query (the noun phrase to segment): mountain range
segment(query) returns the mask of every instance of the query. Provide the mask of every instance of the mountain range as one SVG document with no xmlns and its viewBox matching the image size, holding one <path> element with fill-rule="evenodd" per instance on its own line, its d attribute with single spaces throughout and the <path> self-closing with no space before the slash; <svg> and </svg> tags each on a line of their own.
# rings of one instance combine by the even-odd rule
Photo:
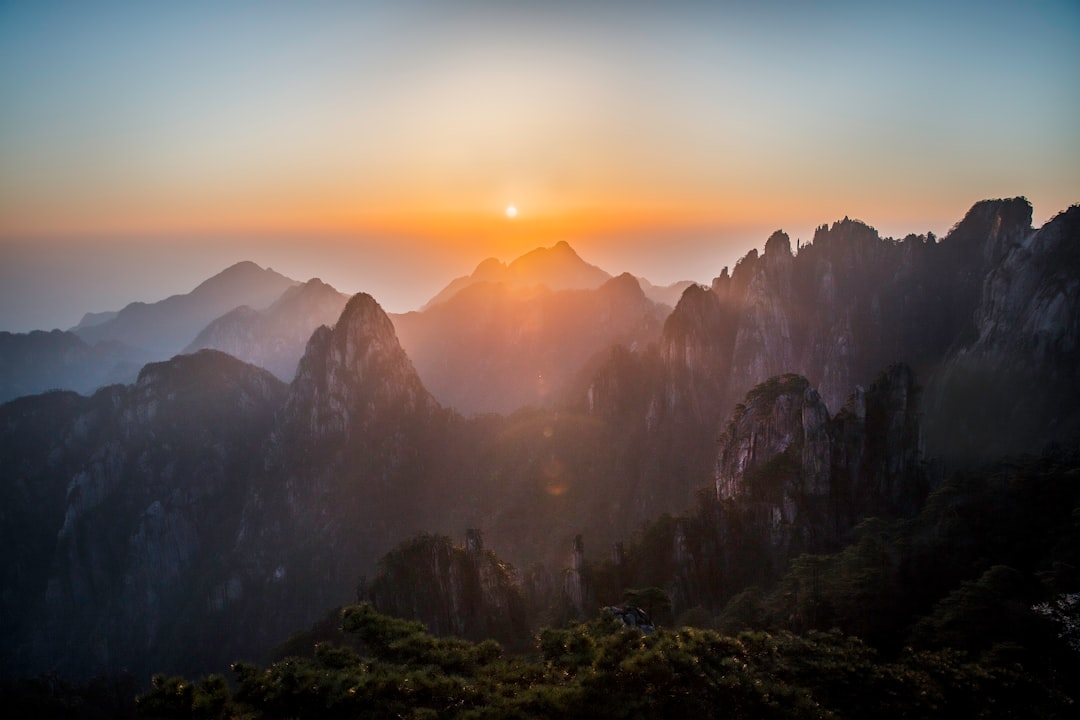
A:
<svg viewBox="0 0 1080 720">
<path fill-rule="evenodd" d="M 1080 432 L 1080 205 L 1034 229 L 1028 202 L 1020 199 L 978 202 L 946 237 L 881 238 L 872 228 L 850 218 L 819 228 L 811 242 L 794 249 L 781 231 L 707 286 L 689 285 L 670 314 L 647 297 L 635 277 L 601 277 L 562 244 L 533 256 L 539 266 L 567 257 L 595 287 L 569 289 L 517 285 L 497 279 L 516 264 L 479 271 L 418 313 L 392 318 L 363 292 L 345 302 L 336 317 L 313 328 L 297 361 L 264 338 L 295 342 L 307 317 L 332 316 L 341 295 L 316 280 L 302 286 L 245 266 L 242 273 L 282 289 L 251 310 L 222 309 L 178 345 L 199 351 L 144 366 L 133 384 L 108 386 L 88 396 L 58 390 L 0 404 L 0 534 L 9 549 L 0 564 L 4 676 L 52 670 L 75 676 L 134 668 L 198 673 L 242 657 L 257 658 L 332 607 L 365 595 L 402 608 L 407 594 L 381 557 L 418 532 L 460 535 L 467 528 L 482 530 L 485 544 L 519 570 L 508 576 L 484 570 L 491 583 L 514 577 L 528 611 L 587 614 L 592 602 L 610 602 L 588 567 L 656 519 L 710 499 L 708 543 L 687 530 L 653 531 L 687 567 L 724 568 L 732 583 L 721 593 L 685 573 L 669 588 L 680 610 L 724 601 L 740 589 L 733 578 L 770 581 L 799 553 L 835 551 L 866 516 L 911 517 L 950 468 L 968 467 L 1008 452 L 1038 452 L 1051 443 L 1073 446 Z M 99 339 L 133 341 L 141 324 L 122 312 L 96 326 Z M 285 372 L 296 362 L 288 384 L 244 355 Z M 442 628 L 478 626 L 452 612 Z M 240 359 L 210 347 L 228 342 Z M 435 542 L 422 552 L 451 554 Z M 760 559 L 752 579 L 746 558 Z"/>
</svg>

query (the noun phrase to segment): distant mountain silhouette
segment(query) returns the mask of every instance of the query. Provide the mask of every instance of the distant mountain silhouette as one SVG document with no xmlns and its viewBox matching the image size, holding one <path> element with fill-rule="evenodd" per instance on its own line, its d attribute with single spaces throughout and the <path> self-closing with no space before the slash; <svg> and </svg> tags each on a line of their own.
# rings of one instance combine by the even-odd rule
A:
<svg viewBox="0 0 1080 720">
<path fill-rule="evenodd" d="M 106 384 L 130 381 L 148 359 L 148 355 L 119 342 L 106 341 L 90 346 L 73 332 L 55 330 L 24 333 L 0 332 L 0 402 L 22 396 L 35 394 L 55 389 L 68 389 L 87 394 Z"/>
<path fill-rule="evenodd" d="M 421 311 L 429 309 L 450 299 L 469 286 L 479 283 L 503 283 L 514 288 L 530 288 L 542 286 L 550 290 L 595 289 L 613 277 L 599 267 L 586 263 L 566 241 L 561 241 L 549 248 L 536 248 L 507 264 L 495 258 L 487 258 L 478 265 L 471 275 L 456 278 L 424 305 Z M 637 279 L 647 297 L 654 302 L 674 307 L 682 293 L 693 282 L 685 281 L 677 282 L 667 286 L 657 286 L 642 277 Z"/>
<path fill-rule="evenodd" d="M 428 389 L 442 403 L 464 413 L 487 412 L 508 413 L 528 405 L 551 405 L 591 357 L 615 344 L 642 348 L 659 338 L 663 320 L 670 310 L 649 300 L 634 277 L 626 273 L 595 288 L 553 291 L 542 285 L 525 288 L 508 282 L 473 282 L 449 298 L 422 311 L 392 316 L 398 337 Z M 555 252 L 565 255 L 573 251 L 556 246 Z M 552 254 L 524 258 L 545 257 L 550 267 Z"/>
<path fill-rule="evenodd" d="M 256 310 L 246 305 L 237 308 L 211 322 L 183 352 L 188 353 L 207 348 L 217 349 L 250 363 L 269 370 L 280 379 L 289 382 L 295 374 L 297 365 L 313 332 L 321 325 L 334 325 L 350 298 L 317 278 L 290 288 L 275 302 L 265 310 Z"/>
<path fill-rule="evenodd" d="M 102 324 L 116 317 L 119 311 L 104 311 L 102 312 L 89 312 L 85 313 L 77 325 L 69 329 L 71 332 Z"/>
<path fill-rule="evenodd" d="M 638 281 L 646 297 L 655 302 L 661 304 L 674 308 L 687 288 L 696 284 L 694 281 L 685 280 L 676 282 L 665 286 L 659 286 L 652 284 L 648 279 L 641 277 Z"/>
<path fill-rule="evenodd" d="M 480 263 L 471 275 L 457 278 L 430 300 L 422 309 L 425 310 L 448 300 L 465 288 L 480 282 L 491 282 L 504 283 L 511 287 L 524 288 L 543 286 L 551 290 L 576 289 L 593 289 L 612 278 L 607 272 L 582 260 L 566 241 L 561 241 L 549 248 L 538 248 L 523 255 L 508 264 L 503 263 L 495 258 L 489 258 Z"/>
<path fill-rule="evenodd" d="M 299 283 L 269 269 L 264 269 L 252 262 L 246 261 L 235 264 L 205 281 L 189 293 L 170 297 L 154 303 L 135 302 L 126 306 L 112 318 L 96 324 L 78 326 L 75 331 L 86 343 L 93 344 L 103 340 L 119 341 L 162 359 L 181 351 L 213 320 L 242 305 L 258 309 L 265 308 L 279 298 L 285 290 Z"/>
</svg>

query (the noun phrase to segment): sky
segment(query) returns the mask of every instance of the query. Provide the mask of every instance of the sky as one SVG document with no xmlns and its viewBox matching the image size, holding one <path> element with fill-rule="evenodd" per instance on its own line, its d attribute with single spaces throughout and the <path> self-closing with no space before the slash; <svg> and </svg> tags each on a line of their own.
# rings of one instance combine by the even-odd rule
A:
<svg viewBox="0 0 1080 720">
<path fill-rule="evenodd" d="M 533 248 L 567 239 L 584 259 L 616 274 L 627 270 L 661 285 L 683 279 L 707 282 L 779 228 L 806 242 L 817 226 L 853 216 L 889 236 L 948 231 L 978 199 L 1027 196 L 1039 225 L 1080 199 L 1080 2 L 1014 2 L 541 2 L 65 2 L 0 0 L 0 330 L 68 328 L 84 314 L 184 292 L 234 262 L 248 259 L 300 280 L 319 277 L 345 292 L 369 291 L 390 312 L 414 309 L 489 255 L 508 261 Z"/>
</svg>

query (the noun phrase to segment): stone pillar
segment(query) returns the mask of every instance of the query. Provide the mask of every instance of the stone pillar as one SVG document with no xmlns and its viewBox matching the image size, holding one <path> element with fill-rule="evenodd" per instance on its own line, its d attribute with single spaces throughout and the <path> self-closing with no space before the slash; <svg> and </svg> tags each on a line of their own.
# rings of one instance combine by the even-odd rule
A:
<svg viewBox="0 0 1080 720">
<path fill-rule="evenodd" d="M 611 561 L 616 570 L 621 569 L 624 564 L 625 560 L 624 543 L 620 541 L 612 544 L 611 553 Z"/>
<path fill-rule="evenodd" d="M 566 571 L 564 579 L 564 592 L 570 603 L 579 616 L 583 616 L 584 612 L 585 592 L 583 571 L 584 565 L 584 550 L 582 537 L 579 533 L 574 539 L 570 568 Z"/>
<path fill-rule="evenodd" d="M 475 562 L 481 558 L 483 550 L 483 544 L 482 533 L 481 529 L 471 528 L 466 530 L 466 552 L 468 557 Z"/>
</svg>

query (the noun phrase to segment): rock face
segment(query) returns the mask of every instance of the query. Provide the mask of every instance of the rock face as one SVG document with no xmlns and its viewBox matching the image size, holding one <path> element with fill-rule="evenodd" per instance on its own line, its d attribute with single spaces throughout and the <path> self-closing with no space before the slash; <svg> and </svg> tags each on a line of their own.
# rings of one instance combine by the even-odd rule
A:
<svg viewBox="0 0 1080 720">
<path fill-rule="evenodd" d="M 420 529 L 442 527 L 440 499 L 445 476 L 434 472 L 442 450 L 448 416 L 425 390 L 395 336 L 390 320 L 370 296 L 360 293 L 350 300 L 333 329 L 323 326 L 313 334 L 263 453 L 264 477 L 257 493 L 247 496 L 235 545 L 246 580 L 266 589 L 249 613 L 259 621 L 249 631 L 266 648 L 294 629 L 310 624 L 322 609 L 338 605 L 353 595 L 358 573 L 367 572 L 394 543 Z"/>
<path fill-rule="evenodd" d="M 218 556 L 228 546 L 249 476 L 248 470 L 284 396 L 284 385 L 267 373 L 220 353 L 208 351 L 145 367 L 135 385 L 109 387 L 88 399 L 66 394 L 53 394 L 43 406 L 28 399 L 2 407 L 8 416 L 5 441 L 21 442 L 24 434 L 47 423 L 52 441 L 44 466 L 27 465 L 25 447 L 20 458 L 4 456 L 3 473 L 9 511 L 37 518 L 45 526 L 17 534 L 5 557 L 6 590 L 23 610 L 22 622 L 6 629 L 4 663 L 17 665 L 22 672 L 49 669 L 77 676 L 87 668 L 116 671 L 149 662 L 182 667 L 215 641 L 206 603 L 226 569 Z M 179 627 L 178 617 L 193 623 Z"/>
<path fill-rule="evenodd" d="M 362 589 L 358 600 L 368 600 L 380 612 L 424 622 L 431 632 L 440 635 L 455 635 L 475 640 L 493 638 L 507 644 L 519 644 L 531 636 L 523 598 L 512 571 L 489 550 L 484 549 L 480 530 L 468 530 L 466 547 L 457 547 L 445 536 L 422 535 L 398 546 L 380 560 L 380 571 L 368 588 Z"/>
<path fill-rule="evenodd" d="M 265 310 L 257 310 L 247 306 L 238 307 L 210 323 L 183 352 L 190 353 L 206 348 L 221 350 L 249 363 L 265 368 L 287 383 L 293 379 L 300 359 L 313 332 L 322 325 L 333 326 L 350 298 L 317 279 L 312 279 L 305 283 L 287 289 L 282 296 Z"/>
<path fill-rule="evenodd" d="M 866 392 L 859 387 L 842 410 L 832 419 L 816 390 L 800 375 L 777 376 L 752 389 L 736 408 L 728 427 L 720 437 L 715 474 L 716 497 L 731 501 L 749 510 L 779 556 L 823 550 L 835 545 L 842 534 L 863 518 L 875 514 L 890 515 L 912 513 L 921 503 L 929 487 L 922 468 L 918 394 L 911 371 L 905 365 L 894 365 L 882 372 Z"/>
<path fill-rule="evenodd" d="M 972 316 L 971 341 L 964 343 L 933 377 L 928 389 L 928 440 L 931 452 L 970 458 L 983 457 L 986 446 L 1001 452 L 1031 452 L 1047 441 L 1080 436 L 1080 276 L 1080 206 L 1072 206 L 1037 231 L 1017 232 L 1005 217 L 979 217 L 989 238 L 983 253 L 994 265 L 982 280 L 978 306 Z"/>
<path fill-rule="evenodd" d="M 1077 341 L 1078 265 L 1080 246 L 1076 207 L 1036 231 L 1031 228 L 1031 204 L 1021 198 L 978 202 L 941 242 L 931 235 L 885 240 L 863 223 L 848 219 L 818 228 L 812 242 L 793 250 L 788 236 L 778 231 L 768 239 L 763 254 L 753 250 L 706 288 L 690 286 L 668 319 L 656 351 L 613 352 L 578 390 L 574 408 L 612 423 L 619 433 L 633 437 L 621 471 L 638 506 L 672 511 L 691 504 L 693 489 L 710 478 L 713 460 L 707 446 L 721 431 L 731 409 L 749 389 L 771 377 L 793 372 L 806 378 L 830 415 L 842 409 L 851 387 L 868 386 L 881 368 L 903 361 L 927 387 L 921 409 L 927 413 L 927 453 L 953 461 L 977 461 L 1001 450 L 1038 451 L 1046 441 L 1065 439 L 1080 432 Z"/>
</svg>

